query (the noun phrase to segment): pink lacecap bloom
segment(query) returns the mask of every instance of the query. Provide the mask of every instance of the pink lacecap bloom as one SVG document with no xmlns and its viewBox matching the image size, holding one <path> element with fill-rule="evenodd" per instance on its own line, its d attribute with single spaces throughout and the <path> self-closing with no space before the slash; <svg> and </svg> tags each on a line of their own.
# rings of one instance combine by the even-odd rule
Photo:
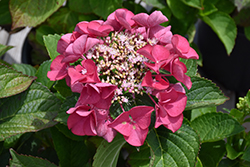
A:
<svg viewBox="0 0 250 167">
<path fill-rule="evenodd" d="M 47 75 L 52 81 L 60 80 L 65 78 L 68 86 L 70 86 L 72 91 L 80 93 L 80 96 L 75 106 L 67 111 L 69 115 L 67 123 L 70 130 L 77 135 L 99 136 L 111 143 L 117 132 L 121 133 L 126 141 L 133 146 L 142 146 L 148 133 L 151 120 L 151 115 L 155 109 L 155 122 L 154 129 L 162 125 L 175 133 L 181 127 L 183 119 L 183 114 L 187 101 L 187 97 L 184 89 L 181 84 L 182 82 L 189 90 L 192 85 L 190 77 L 185 74 L 187 71 L 186 65 L 180 61 L 180 58 L 187 59 L 198 59 L 198 54 L 190 46 L 187 39 L 177 34 L 173 35 L 171 31 L 171 26 L 165 27 L 161 26 L 160 24 L 169 20 L 158 10 L 149 15 L 145 13 L 135 14 L 126 9 L 118 9 L 109 15 L 106 21 L 96 20 L 88 22 L 84 21 L 77 24 L 73 32 L 63 35 L 58 42 L 57 51 L 61 54 L 53 60 L 49 71 Z M 155 105 L 154 107 L 145 105 L 133 106 L 127 111 L 124 110 L 123 103 L 129 103 L 134 104 L 133 99 L 146 93 L 151 98 Z M 122 113 L 116 117 L 111 106 L 114 103 L 120 104 Z M 178 83 L 170 83 L 167 77 L 175 77 Z"/>
</svg>

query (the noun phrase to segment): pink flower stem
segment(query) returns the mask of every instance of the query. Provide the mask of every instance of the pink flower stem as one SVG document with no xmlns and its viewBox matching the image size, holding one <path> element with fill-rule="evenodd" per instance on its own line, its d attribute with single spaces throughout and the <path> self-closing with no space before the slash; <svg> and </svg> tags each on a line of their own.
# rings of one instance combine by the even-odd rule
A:
<svg viewBox="0 0 250 167">
<path fill-rule="evenodd" d="M 148 95 L 152 101 L 153 101 L 156 106 L 158 106 L 158 105 L 150 94 L 148 92 Z"/>
<path fill-rule="evenodd" d="M 125 111 L 121 103 L 119 103 L 123 112 L 125 112 Z"/>
</svg>

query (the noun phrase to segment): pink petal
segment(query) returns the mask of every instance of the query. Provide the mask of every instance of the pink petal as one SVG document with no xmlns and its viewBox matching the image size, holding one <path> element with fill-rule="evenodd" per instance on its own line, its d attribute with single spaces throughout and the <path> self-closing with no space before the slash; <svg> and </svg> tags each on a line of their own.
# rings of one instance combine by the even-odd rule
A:
<svg viewBox="0 0 250 167">
<path fill-rule="evenodd" d="M 183 121 L 183 114 L 178 115 L 180 116 L 174 117 L 169 117 L 169 119 L 170 123 L 166 125 L 164 125 L 167 129 L 171 130 L 173 133 L 177 131 L 181 126 Z"/>
<path fill-rule="evenodd" d="M 153 48 L 152 46 L 148 44 L 148 45 L 145 46 L 137 50 L 137 53 L 141 54 L 152 61 L 155 62 L 155 60 L 153 56 L 152 57 L 151 52 Z"/>
<path fill-rule="evenodd" d="M 84 49 L 84 53 L 85 53 L 95 45 L 101 42 L 100 41 L 100 40 L 96 38 L 94 38 L 88 37 L 87 40 L 86 45 Z"/>
<path fill-rule="evenodd" d="M 175 48 L 182 53 L 188 53 L 190 47 L 189 43 L 186 38 L 181 36 L 177 34 L 173 35 L 172 39 L 172 43 Z"/>
<path fill-rule="evenodd" d="M 151 13 L 148 19 L 148 23 L 149 27 L 153 27 L 160 24 L 164 22 L 167 22 L 168 21 L 167 17 L 163 15 L 161 11 L 153 11 L 155 12 Z"/>
<path fill-rule="evenodd" d="M 162 61 L 168 59 L 169 55 L 170 54 L 168 49 L 161 45 L 154 45 L 152 49 L 152 55 L 156 61 L 154 62 L 159 63 L 159 61 Z"/>
<path fill-rule="evenodd" d="M 82 55 L 85 51 L 85 46 L 87 39 L 87 35 L 82 35 L 74 41 L 73 46 L 73 52 L 78 55 Z"/>
<path fill-rule="evenodd" d="M 70 39 L 72 35 L 72 33 L 68 33 L 68 34 L 63 35 L 60 39 L 57 44 L 57 52 L 61 54 L 63 54 L 69 44 L 70 44 L 71 40 Z"/>
<path fill-rule="evenodd" d="M 181 58 L 190 59 L 199 59 L 199 55 L 197 53 L 194 49 L 190 47 L 188 53 L 180 55 Z"/>
<path fill-rule="evenodd" d="M 131 130 L 131 134 L 128 136 L 124 136 L 124 139 L 130 144 L 134 146 L 137 146 L 138 147 L 143 145 L 148 133 L 148 129 L 141 129 L 136 125 L 133 127 L 136 129 Z"/>
<path fill-rule="evenodd" d="M 150 27 L 148 23 L 148 21 L 149 15 L 145 13 L 138 13 L 140 14 L 136 14 L 136 15 L 132 17 L 132 21 L 133 20 L 138 24 L 141 26 L 148 27 Z"/>
<path fill-rule="evenodd" d="M 129 113 L 128 112 L 124 112 L 118 116 L 115 120 L 108 125 L 110 127 L 114 129 L 120 133 L 125 136 L 129 136 L 131 134 L 131 130 L 133 129 L 132 125 L 130 123 Z"/>
<path fill-rule="evenodd" d="M 60 80 L 66 77 L 67 75 L 67 71 L 66 69 L 68 65 L 67 63 L 61 63 L 61 62 L 64 57 L 63 55 L 60 55 L 56 57 L 52 62 L 50 67 L 51 71 L 48 71 L 47 76 L 49 79 L 53 81 Z"/>
<path fill-rule="evenodd" d="M 154 110 L 154 108 L 149 106 L 136 106 L 129 110 L 129 112 L 131 116 L 138 126 L 142 129 L 147 129 L 149 127 L 151 120 L 151 114 Z"/>
<path fill-rule="evenodd" d="M 88 32 L 87 27 L 89 22 L 85 21 L 81 21 L 83 22 L 79 22 L 76 26 L 74 31 L 75 31 L 81 34 L 81 35 L 84 34 L 88 34 Z"/>
<path fill-rule="evenodd" d="M 95 136 L 97 134 L 95 128 L 95 116 L 92 114 L 91 114 L 87 117 L 82 117 L 75 113 L 74 113 L 70 115 L 67 121 L 68 128 L 71 129 L 72 133 L 76 134 L 77 135 L 84 136 L 82 135 Z"/>
</svg>

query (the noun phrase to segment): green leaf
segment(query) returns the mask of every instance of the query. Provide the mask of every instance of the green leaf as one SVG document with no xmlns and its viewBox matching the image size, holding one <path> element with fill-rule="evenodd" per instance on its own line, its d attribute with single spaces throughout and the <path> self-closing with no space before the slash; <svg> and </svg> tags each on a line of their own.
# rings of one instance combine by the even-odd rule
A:
<svg viewBox="0 0 250 167">
<path fill-rule="evenodd" d="M 44 45 L 43 37 L 44 35 L 53 34 L 57 32 L 51 27 L 47 25 L 42 25 L 38 27 L 34 30 L 36 30 L 35 37 L 36 40 L 39 44 Z"/>
<path fill-rule="evenodd" d="M 8 46 L 0 44 L 0 57 L 6 53 L 6 52 L 12 48 L 14 47 L 12 46 Z M 1 4 L 1 0 L 0 2 Z M 0 8 L 1 8 L 1 7 L 0 6 Z M 1 25 L 1 24 L 0 23 L 0 25 Z"/>
<path fill-rule="evenodd" d="M 92 0 L 71 0 L 67 2 L 69 6 L 70 10 L 83 14 L 85 14 L 92 13 L 93 11 L 90 5 L 90 1 Z"/>
<path fill-rule="evenodd" d="M 60 54 L 57 51 L 57 44 L 59 40 L 61 37 L 60 35 L 56 34 L 52 35 L 43 36 L 43 38 L 46 48 L 51 59 L 52 60 L 53 60 Z"/>
<path fill-rule="evenodd" d="M 85 166 L 89 159 L 89 149 L 88 151 L 86 144 L 85 146 L 85 141 L 78 141 L 72 140 L 63 135 L 61 132 L 59 132 L 57 128 L 53 127 L 51 130 L 52 137 L 55 148 L 56 151 L 59 159 L 59 163 L 61 167 L 80 166 Z"/>
<path fill-rule="evenodd" d="M 201 146 L 199 154 L 199 157 L 203 165 L 203 167 L 214 167 L 218 166 L 219 163 L 225 154 L 226 151 L 225 146 L 225 142 L 223 140 L 219 140 L 221 141 L 213 142 L 203 143 Z"/>
<path fill-rule="evenodd" d="M 237 158 L 244 153 L 242 152 L 237 152 L 228 142 L 226 145 L 227 155 L 227 157 L 232 160 L 236 159 Z"/>
<path fill-rule="evenodd" d="M 188 17 L 188 15 L 192 14 L 195 10 L 196 9 L 192 8 L 184 3 L 183 1 L 177 0 L 167 0 L 167 3 L 173 14 L 176 18 L 180 19 L 184 19 Z"/>
<path fill-rule="evenodd" d="M 206 107 L 195 109 L 192 110 L 191 115 L 191 120 L 189 121 L 191 121 L 198 117 L 207 113 L 216 112 L 217 110 L 216 106 L 212 106 L 214 107 Z"/>
<path fill-rule="evenodd" d="M 34 67 L 28 64 L 13 64 L 12 67 L 18 71 L 22 72 L 23 74 L 31 76 L 35 76 L 36 70 Z"/>
<path fill-rule="evenodd" d="M 49 26 L 53 28 L 58 33 L 64 33 L 71 32 L 73 31 L 75 26 L 78 22 L 78 16 L 76 12 L 72 11 L 65 7 L 63 8 L 61 8 L 48 19 L 48 22 Z"/>
<path fill-rule="evenodd" d="M 195 167 L 203 167 L 201 160 L 200 161 L 199 157 L 197 157 L 197 161 Z"/>
<path fill-rule="evenodd" d="M 122 147 L 126 142 L 121 134 L 117 134 L 113 141 L 109 143 L 104 139 L 98 148 L 94 157 L 93 167 L 104 167 L 102 166 L 116 167 L 120 151 Z"/>
<path fill-rule="evenodd" d="M 232 0 L 219 0 L 215 5 L 218 10 L 225 13 L 229 14 L 233 12 L 235 8 L 234 4 L 230 1 Z"/>
<path fill-rule="evenodd" d="M 179 60 L 185 64 L 187 68 L 187 72 L 185 74 L 189 76 L 195 76 L 197 72 L 197 60 L 193 59 L 183 59 L 179 58 L 181 59 Z"/>
<path fill-rule="evenodd" d="M 10 4 L 9 6 L 12 17 L 12 29 L 14 29 L 19 27 L 23 27 L 27 26 L 34 27 L 42 23 L 43 22 L 51 15 L 57 10 L 61 7 L 65 0 L 59 0 L 55 1 L 47 0 L 39 1 L 41 0 L 18 0 L 20 1 L 14 0 L 10 0 Z"/>
<path fill-rule="evenodd" d="M 105 19 L 109 16 L 108 15 L 115 11 L 117 8 L 121 8 L 122 6 L 122 2 L 124 1 L 120 0 L 107 0 L 103 1 L 97 0 L 91 0 L 90 3 L 90 5 L 96 15 L 100 16 Z"/>
<path fill-rule="evenodd" d="M 143 0 L 147 5 L 161 9 L 165 7 L 166 5 L 166 1 L 164 0 Z"/>
<path fill-rule="evenodd" d="M 35 78 L 36 77 L 31 77 L 23 74 L 20 72 L 18 72 L 12 68 L 9 67 L 1 63 L 0 64 L 0 98 L 7 97 L 20 93 L 26 90 L 30 85 Z"/>
<path fill-rule="evenodd" d="M 59 111 L 57 118 L 56 116 L 55 121 L 59 122 L 65 125 L 67 125 L 67 120 L 69 116 L 70 115 L 65 112 L 67 111 L 72 107 L 74 107 L 79 97 L 79 94 L 73 93 L 75 94 L 72 94 L 69 98 L 68 96 L 62 105 L 61 104 L 60 113 Z"/>
<path fill-rule="evenodd" d="M 0 15 L 0 25 L 11 24 L 11 15 L 9 9 L 9 0 L 1 0 L 0 3 L 0 12 L 1 10 Z M 0 55 L 1 57 L 1 53 Z"/>
<path fill-rule="evenodd" d="M 147 167 L 149 166 L 150 158 L 150 148 L 146 145 L 145 144 L 143 145 L 138 149 L 134 147 L 132 148 L 134 148 L 132 152 L 129 152 L 128 162 L 131 166 L 132 167 Z"/>
<path fill-rule="evenodd" d="M 191 78 L 192 84 L 192 88 L 189 90 L 186 89 L 186 94 L 188 98 L 186 108 L 186 110 L 191 110 L 197 108 L 203 107 L 207 107 L 217 105 L 224 103 L 227 99 L 219 89 L 216 85 L 209 80 L 195 76 L 192 76 Z"/>
<path fill-rule="evenodd" d="M 27 132 L 35 132 L 45 128 L 50 127 L 56 124 L 53 120 L 56 116 L 60 107 L 61 103 L 48 89 L 40 84 L 35 82 L 30 86 L 28 90 L 17 95 L 7 98 L 0 100 L 0 130 L 1 128 L 0 135 L 0 141 L 1 141 L 9 137 L 17 134 L 21 134 Z"/>
<path fill-rule="evenodd" d="M 218 36 L 224 45 L 227 53 L 229 55 L 234 47 L 237 33 L 237 29 L 234 20 L 227 14 L 222 12 L 216 11 L 218 12 L 213 12 L 212 14 L 201 17 L 201 18 L 205 23 L 209 25 Z"/>
<path fill-rule="evenodd" d="M 231 116 L 238 120 L 238 122 L 242 123 L 241 122 L 243 121 L 244 117 L 244 113 L 235 108 L 233 108 L 232 110 L 231 108 L 230 114 Z"/>
<path fill-rule="evenodd" d="M 202 9 L 202 0 L 181 0 L 187 5 L 198 9 Z"/>
<path fill-rule="evenodd" d="M 195 119 L 191 122 L 191 125 L 196 131 L 199 135 L 202 142 L 211 142 L 220 140 L 233 135 L 239 133 L 244 130 L 244 126 L 243 128 L 234 118 L 229 115 L 225 113 L 219 113 L 211 112 L 213 113 L 208 113 L 200 116 Z"/>
<path fill-rule="evenodd" d="M 67 126 L 63 124 L 60 123 L 55 126 L 62 134 L 63 134 L 67 137 L 73 140 L 78 141 L 83 141 L 88 137 L 86 136 L 78 136 L 72 133 L 71 130 L 69 130 Z"/>
<path fill-rule="evenodd" d="M 18 134 L 16 135 L 15 135 L 5 139 L 4 142 L 4 147 L 6 148 L 10 148 L 15 146 L 15 143 L 16 145 L 19 139 L 22 135 L 23 134 Z"/>
<path fill-rule="evenodd" d="M 50 66 L 52 61 L 50 60 L 43 62 L 38 69 L 36 73 L 37 78 L 36 80 L 37 82 L 41 82 L 42 84 L 50 89 L 51 87 L 54 83 L 54 81 L 51 81 L 47 76 L 48 71 L 50 71 Z"/>
<path fill-rule="evenodd" d="M 205 16 L 213 13 L 214 12 L 218 11 L 218 10 L 212 2 L 206 1 L 205 1 L 203 5 L 203 10 L 200 10 L 199 12 L 200 16 Z"/>
<path fill-rule="evenodd" d="M 246 27 L 245 26 L 244 31 L 245 35 L 248 40 L 250 41 L 250 26 Z"/>
<path fill-rule="evenodd" d="M 248 146 L 248 147 L 244 152 L 241 158 L 243 160 L 250 162 L 250 146 Z"/>
<path fill-rule="evenodd" d="M 199 137 L 191 127 L 185 124 L 182 125 L 182 126 L 177 132 L 173 133 L 169 130 L 162 126 L 157 129 L 154 129 L 150 130 L 146 140 L 147 140 L 148 144 L 151 148 L 151 165 L 153 166 L 176 167 L 193 167 L 195 164 L 199 149 Z"/>
<path fill-rule="evenodd" d="M 61 80 L 58 80 L 54 86 L 52 87 L 55 88 L 62 96 L 67 97 L 72 95 L 72 93 L 71 88 L 67 85 L 65 79 Z"/>
<path fill-rule="evenodd" d="M 10 167 L 25 167 L 23 166 L 28 167 L 56 167 L 56 165 L 51 163 L 51 162 L 48 161 L 40 158 L 24 155 L 20 155 L 16 153 L 13 149 L 10 149 L 10 153 L 12 157 L 12 160 L 10 160 Z"/>
</svg>

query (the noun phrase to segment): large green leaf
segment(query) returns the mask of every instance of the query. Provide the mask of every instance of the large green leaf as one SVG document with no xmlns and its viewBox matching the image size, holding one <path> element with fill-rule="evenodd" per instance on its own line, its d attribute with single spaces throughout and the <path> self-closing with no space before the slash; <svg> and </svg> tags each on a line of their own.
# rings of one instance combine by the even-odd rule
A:
<svg viewBox="0 0 250 167">
<path fill-rule="evenodd" d="M 36 157 L 24 155 L 20 155 L 16 153 L 13 149 L 10 149 L 10 153 L 12 157 L 12 160 L 10 160 L 10 167 L 25 167 L 23 166 L 28 167 L 56 167 L 56 165 L 46 160 Z"/>
<path fill-rule="evenodd" d="M 94 157 L 93 167 L 105 167 L 103 166 L 115 167 L 117 166 L 118 156 L 119 158 L 120 151 L 122 147 L 126 142 L 121 134 L 117 134 L 113 141 L 109 143 L 104 139 L 98 148 Z"/>
<path fill-rule="evenodd" d="M 92 9 L 96 15 L 100 16 L 105 19 L 109 16 L 108 15 L 115 11 L 117 8 L 121 8 L 122 6 L 122 2 L 124 1 L 120 0 L 107 0 L 103 1 L 97 0 L 90 0 L 90 5 Z"/>
<path fill-rule="evenodd" d="M 22 73 L 17 71 L 12 68 L 0 63 L 0 98 L 7 97 L 20 93 L 27 89 L 35 78 L 35 77 L 28 76 L 23 74 Z"/>
<path fill-rule="evenodd" d="M 173 133 L 169 130 L 162 126 L 157 129 L 152 129 L 149 133 L 146 140 L 147 140 L 148 144 L 151 148 L 151 165 L 153 166 L 176 167 L 193 167 L 195 164 L 199 149 L 199 144 L 200 144 L 198 135 L 195 132 L 191 127 L 185 124 L 182 125 L 182 126 L 177 132 Z"/>
<path fill-rule="evenodd" d="M 85 14 L 91 13 L 93 12 L 91 7 L 90 5 L 90 1 L 92 0 L 71 0 L 67 2 L 69 6 L 70 10 L 80 13 Z"/>
<path fill-rule="evenodd" d="M 12 17 L 12 29 L 18 28 L 19 27 L 30 26 L 34 27 L 38 25 L 43 22 L 58 9 L 61 7 L 65 0 L 42 0 L 44 1 L 36 0 L 10 0 L 10 4 L 9 6 Z"/>
<path fill-rule="evenodd" d="M 187 5 L 183 2 L 184 0 L 183 1 L 179 0 L 167 0 L 167 3 L 173 14 L 176 18 L 180 19 L 184 19 L 186 18 L 195 11 L 195 9 Z"/>
<path fill-rule="evenodd" d="M 35 76 L 36 70 L 34 67 L 28 64 L 13 64 L 12 67 L 18 71 L 22 72 L 23 74 L 31 76 Z"/>
<path fill-rule="evenodd" d="M 11 17 L 9 9 L 9 0 L 1 0 L 0 3 L 0 12 L 1 10 L 0 15 L 0 25 L 11 24 Z"/>
<path fill-rule="evenodd" d="M 211 142 L 203 143 L 201 146 L 199 154 L 199 157 L 203 165 L 203 167 L 214 167 L 218 166 L 219 163 L 222 158 L 225 154 L 226 152 L 225 145 L 225 141 L 221 140 L 216 142 Z"/>
<path fill-rule="evenodd" d="M 0 141 L 1 141 L 11 136 L 27 132 L 34 132 L 45 128 L 50 127 L 56 124 L 53 120 L 56 116 L 59 110 L 61 103 L 48 89 L 40 84 L 35 82 L 30 86 L 28 90 L 17 95 L 7 98 L 0 100 L 0 130 L 1 128 L 0 135 Z"/>
<path fill-rule="evenodd" d="M 227 53 L 229 55 L 234 47 L 237 33 L 237 29 L 234 21 L 228 14 L 218 11 L 217 12 L 213 12 L 213 13 L 209 15 L 203 16 L 201 18 L 205 23 L 209 25 L 218 36 L 224 45 Z"/>
<path fill-rule="evenodd" d="M 216 106 L 212 106 L 214 107 L 206 107 L 194 109 L 191 111 L 191 117 L 190 121 L 191 121 L 198 117 L 207 113 L 216 112 L 217 110 Z"/>
<path fill-rule="evenodd" d="M 191 122 L 191 126 L 195 129 L 198 134 L 199 135 L 202 142 L 211 142 L 220 140 L 238 133 L 244 130 L 244 126 L 243 128 L 234 118 L 229 115 L 225 113 L 219 113 L 211 112 L 213 113 L 208 113 L 200 116 L 195 119 Z"/>
<path fill-rule="evenodd" d="M 8 46 L 0 44 L 0 57 L 4 54 L 10 49 L 14 47 L 12 46 Z M 1 2 L 1 1 L 0 0 L 0 2 Z"/>
<path fill-rule="evenodd" d="M 57 51 L 57 44 L 59 40 L 61 37 L 60 35 L 56 34 L 52 35 L 43 36 L 43 38 L 46 48 L 51 59 L 52 60 L 53 60 L 60 54 Z"/>
<path fill-rule="evenodd" d="M 134 148 L 132 152 L 129 152 L 128 162 L 131 166 L 132 167 L 147 167 L 149 166 L 150 158 L 150 149 L 145 143 L 144 145 L 138 148 Z"/>
<path fill-rule="evenodd" d="M 76 12 L 69 10 L 69 8 L 63 7 L 65 8 L 61 8 L 54 14 L 48 19 L 49 26 L 56 30 L 56 32 L 64 33 L 71 32 L 73 31 L 75 26 L 78 22 L 78 16 Z"/>
<path fill-rule="evenodd" d="M 87 164 L 89 157 L 89 149 L 88 151 L 86 144 L 85 146 L 85 141 L 78 141 L 72 140 L 64 135 L 60 132 L 59 132 L 57 128 L 53 127 L 52 129 L 51 127 L 51 132 L 53 141 L 58 157 L 60 161 L 59 163 L 61 167 L 79 166 L 83 167 Z"/>
<path fill-rule="evenodd" d="M 40 82 L 45 86 L 49 88 L 51 88 L 51 87 L 54 83 L 54 81 L 51 81 L 47 76 L 48 71 L 50 71 L 50 66 L 52 61 L 50 60 L 43 62 L 38 69 L 36 73 L 37 78 L 36 81 L 39 82 Z"/>
<path fill-rule="evenodd" d="M 186 94 L 188 98 L 186 108 L 186 110 L 189 110 L 202 107 L 205 107 L 217 105 L 224 103 L 227 99 L 222 93 L 216 85 L 209 80 L 195 76 L 192 76 L 191 78 L 192 84 L 192 88 L 189 90 L 186 89 Z"/>
</svg>

